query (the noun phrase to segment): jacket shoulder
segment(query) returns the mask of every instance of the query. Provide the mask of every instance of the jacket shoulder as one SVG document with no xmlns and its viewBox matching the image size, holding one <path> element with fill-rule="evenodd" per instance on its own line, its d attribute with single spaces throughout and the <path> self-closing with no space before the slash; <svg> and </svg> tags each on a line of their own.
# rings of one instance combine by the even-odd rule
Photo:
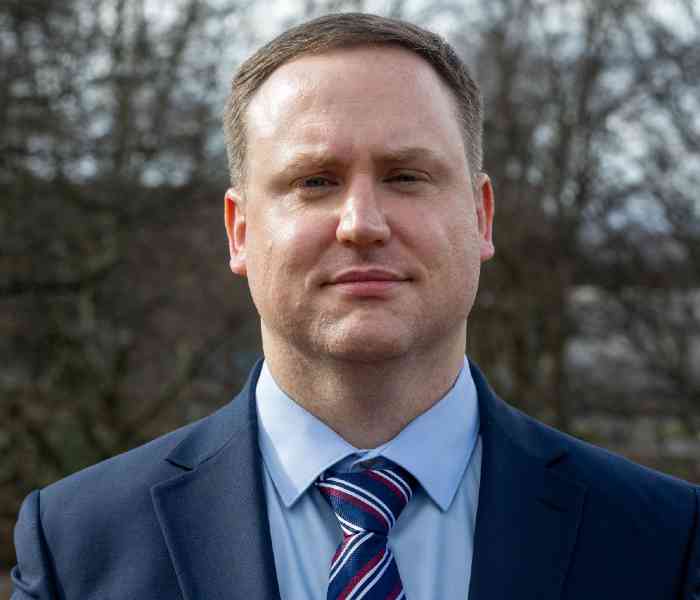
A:
<svg viewBox="0 0 700 600">
<path fill-rule="evenodd" d="M 142 485 L 151 480 L 155 481 L 176 471 L 165 460 L 169 453 L 206 418 L 162 435 L 144 444 L 82 469 L 51 484 L 41 490 L 44 501 L 67 500 L 76 494 L 85 493 L 95 494 L 98 490 L 106 494 L 118 492 L 127 487 Z"/>
<path fill-rule="evenodd" d="M 509 406 L 516 419 L 520 420 L 529 442 L 537 438 L 537 443 L 528 444 L 540 448 L 560 448 L 550 459 L 547 466 L 554 469 L 562 476 L 577 481 L 586 487 L 589 495 L 626 504 L 628 509 L 636 503 L 657 515 L 667 511 L 680 511 L 675 514 L 694 514 L 698 487 L 686 481 L 641 465 L 625 457 L 555 429 Z"/>
<path fill-rule="evenodd" d="M 97 531 L 112 527 L 123 530 L 123 522 L 118 521 L 127 514 L 134 523 L 144 515 L 153 516 L 151 505 L 151 489 L 155 484 L 182 474 L 190 469 L 168 459 L 175 449 L 187 444 L 192 438 L 207 438 L 209 433 L 223 430 L 229 426 L 226 416 L 230 403 L 210 415 L 159 437 L 145 444 L 81 470 L 40 490 L 40 516 L 48 542 L 71 531 Z"/>
</svg>

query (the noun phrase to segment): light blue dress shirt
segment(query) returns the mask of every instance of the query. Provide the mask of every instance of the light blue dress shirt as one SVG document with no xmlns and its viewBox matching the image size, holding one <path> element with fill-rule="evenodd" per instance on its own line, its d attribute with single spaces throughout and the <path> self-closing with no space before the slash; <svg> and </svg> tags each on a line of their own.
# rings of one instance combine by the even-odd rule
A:
<svg viewBox="0 0 700 600">
<path fill-rule="evenodd" d="M 436 598 L 467 599 L 470 579 L 481 466 L 481 445 L 476 390 L 466 361 L 452 389 L 433 407 L 410 423 L 394 439 L 373 450 L 356 449 L 283 392 L 264 364 L 256 388 L 260 448 L 263 460 L 265 491 L 276 571 L 282 600 L 326 600 L 328 565 L 343 536 L 336 517 L 313 483 L 327 469 L 346 471 L 359 468 L 370 461 L 392 460 L 410 472 L 421 484 L 388 536 L 408 600 L 432 600 Z"/>
</svg>

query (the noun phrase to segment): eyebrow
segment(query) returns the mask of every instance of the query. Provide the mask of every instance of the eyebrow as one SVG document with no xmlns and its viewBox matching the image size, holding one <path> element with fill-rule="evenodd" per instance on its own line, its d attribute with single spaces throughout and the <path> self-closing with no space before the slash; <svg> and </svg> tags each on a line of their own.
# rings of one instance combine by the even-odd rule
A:
<svg viewBox="0 0 700 600">
<path fill-rule="evenodd" d="M 333 157 L 327 150 L 320 149 L 316 150 L 301 151 L 292 155 L 289 160 L 285 162 L 281 170 L 283 174 L 293 173 L 302 168 L 315 170 L 320 169 L 327 169 L 338 165 L 341 161 Z"/>
<path fill-rule="evenodd" d="M 405 147 L 387 151 L 380 156 L 380 161 L 386 163 L 397 163 L 417 161 L 423 161 L 436 162 L 440 163 L 445 162 L 446 158 L 442 153 L 425 147 L 420 146 L 412 147 Z"/>
<path fill-rule="evenodd" d="M 446 157 L 440 152 L 421 146 L 407 146 L 387 150 L 378 155 L 375 160 L 383 164 L 392 164 L 418 161 L 442 164 L 446 162 Z M 292 155 L 282 169 L 282 173 L 294 173 L 298 168 L 311 169 L 326 169 L 336 167 L 344 162 L 344 161 L 332 155 L 327 149 L 320 148 L 316 150 L 303 150 Z"/>
</svg>

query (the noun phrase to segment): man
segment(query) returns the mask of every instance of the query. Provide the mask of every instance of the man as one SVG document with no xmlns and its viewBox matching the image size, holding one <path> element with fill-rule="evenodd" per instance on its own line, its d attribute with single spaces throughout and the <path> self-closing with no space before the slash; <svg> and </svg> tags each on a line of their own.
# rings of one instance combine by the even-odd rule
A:
<svg viewBox="0 0 700 600">
<path fill-rule="evenodd" d="M 237 399 L 214 415 L 28 496 L 15 533 L 19 564 L 13 572 L 14 598 L 321 599 L 325 598 L 592 599 L 700 599 L 700 493 L 693 486 L 640 467 L 543 426 L 503 404 L 464 356 L 467 322 L 477 289 L 481 263 L 493 256 L 492 230 L 494 202 L 490 180 L 481 170 L 481 116 L 478 89 L 456 54 L 439 37 L 406 23 L 368 15 L 330 15 L 288 31 L 256 53 L 237 73 L 225 117 L 232 183 L 224 202 L 232 272 L 247 277 L 260 316 L 264 356 Z"/>
</svg>

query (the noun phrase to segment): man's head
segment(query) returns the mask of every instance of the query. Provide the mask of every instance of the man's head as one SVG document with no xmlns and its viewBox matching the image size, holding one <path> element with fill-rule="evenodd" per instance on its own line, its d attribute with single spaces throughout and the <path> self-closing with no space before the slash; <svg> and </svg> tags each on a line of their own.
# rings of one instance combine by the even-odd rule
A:
<svg viewBox="0 0 700 600">
<path fill-rule="evenodd" d="M 409 23 L 376 15 L 357 13 L 340 13 L 321 17 L 288 30 L 261 48 L 242 64 L 233 80 L 231 92 L 227 100 L 224 115 L 224 129 L 228 154 L 231 183 L 234 188 L 242 188 L 245 180 L 248 141 L 246 131 L 246 113 L 251 100 L 261 86 L 273 72 L 283 65 L 305 55 L 317 54 L 339 49 L 363 46 L 393 46 L 403 48 L 419 56 L 431 66 L 451 91 L 455 102 L 455 116 L 461 131 L 466 154 L 472 174 L 476 175 L 482 168 L 482 113 L 479 89 L 462 60 L 440 36 Z"/>
<path fill-rule="evenodd" d="M 260 315 L 265 357 L 284 356 L 310 361 L 331 360 L 373 362 L 421 356 L 431 364 L 444 360 L 461 365 L 466 337 L 466 323 L 477 289 L 481 262 L 492 256 L 493 196 L 488 176 L 471 168 L 453 92 L 443 76 L 419 53 L 400 44 L 366 43 L 298 53 L 266 74 L 238 117 L 245 126 L 245 184 L 240 179 L 226 194 L 225 215 L 233 273 L 247 276 L 251 294 Z"/>
</svg>

